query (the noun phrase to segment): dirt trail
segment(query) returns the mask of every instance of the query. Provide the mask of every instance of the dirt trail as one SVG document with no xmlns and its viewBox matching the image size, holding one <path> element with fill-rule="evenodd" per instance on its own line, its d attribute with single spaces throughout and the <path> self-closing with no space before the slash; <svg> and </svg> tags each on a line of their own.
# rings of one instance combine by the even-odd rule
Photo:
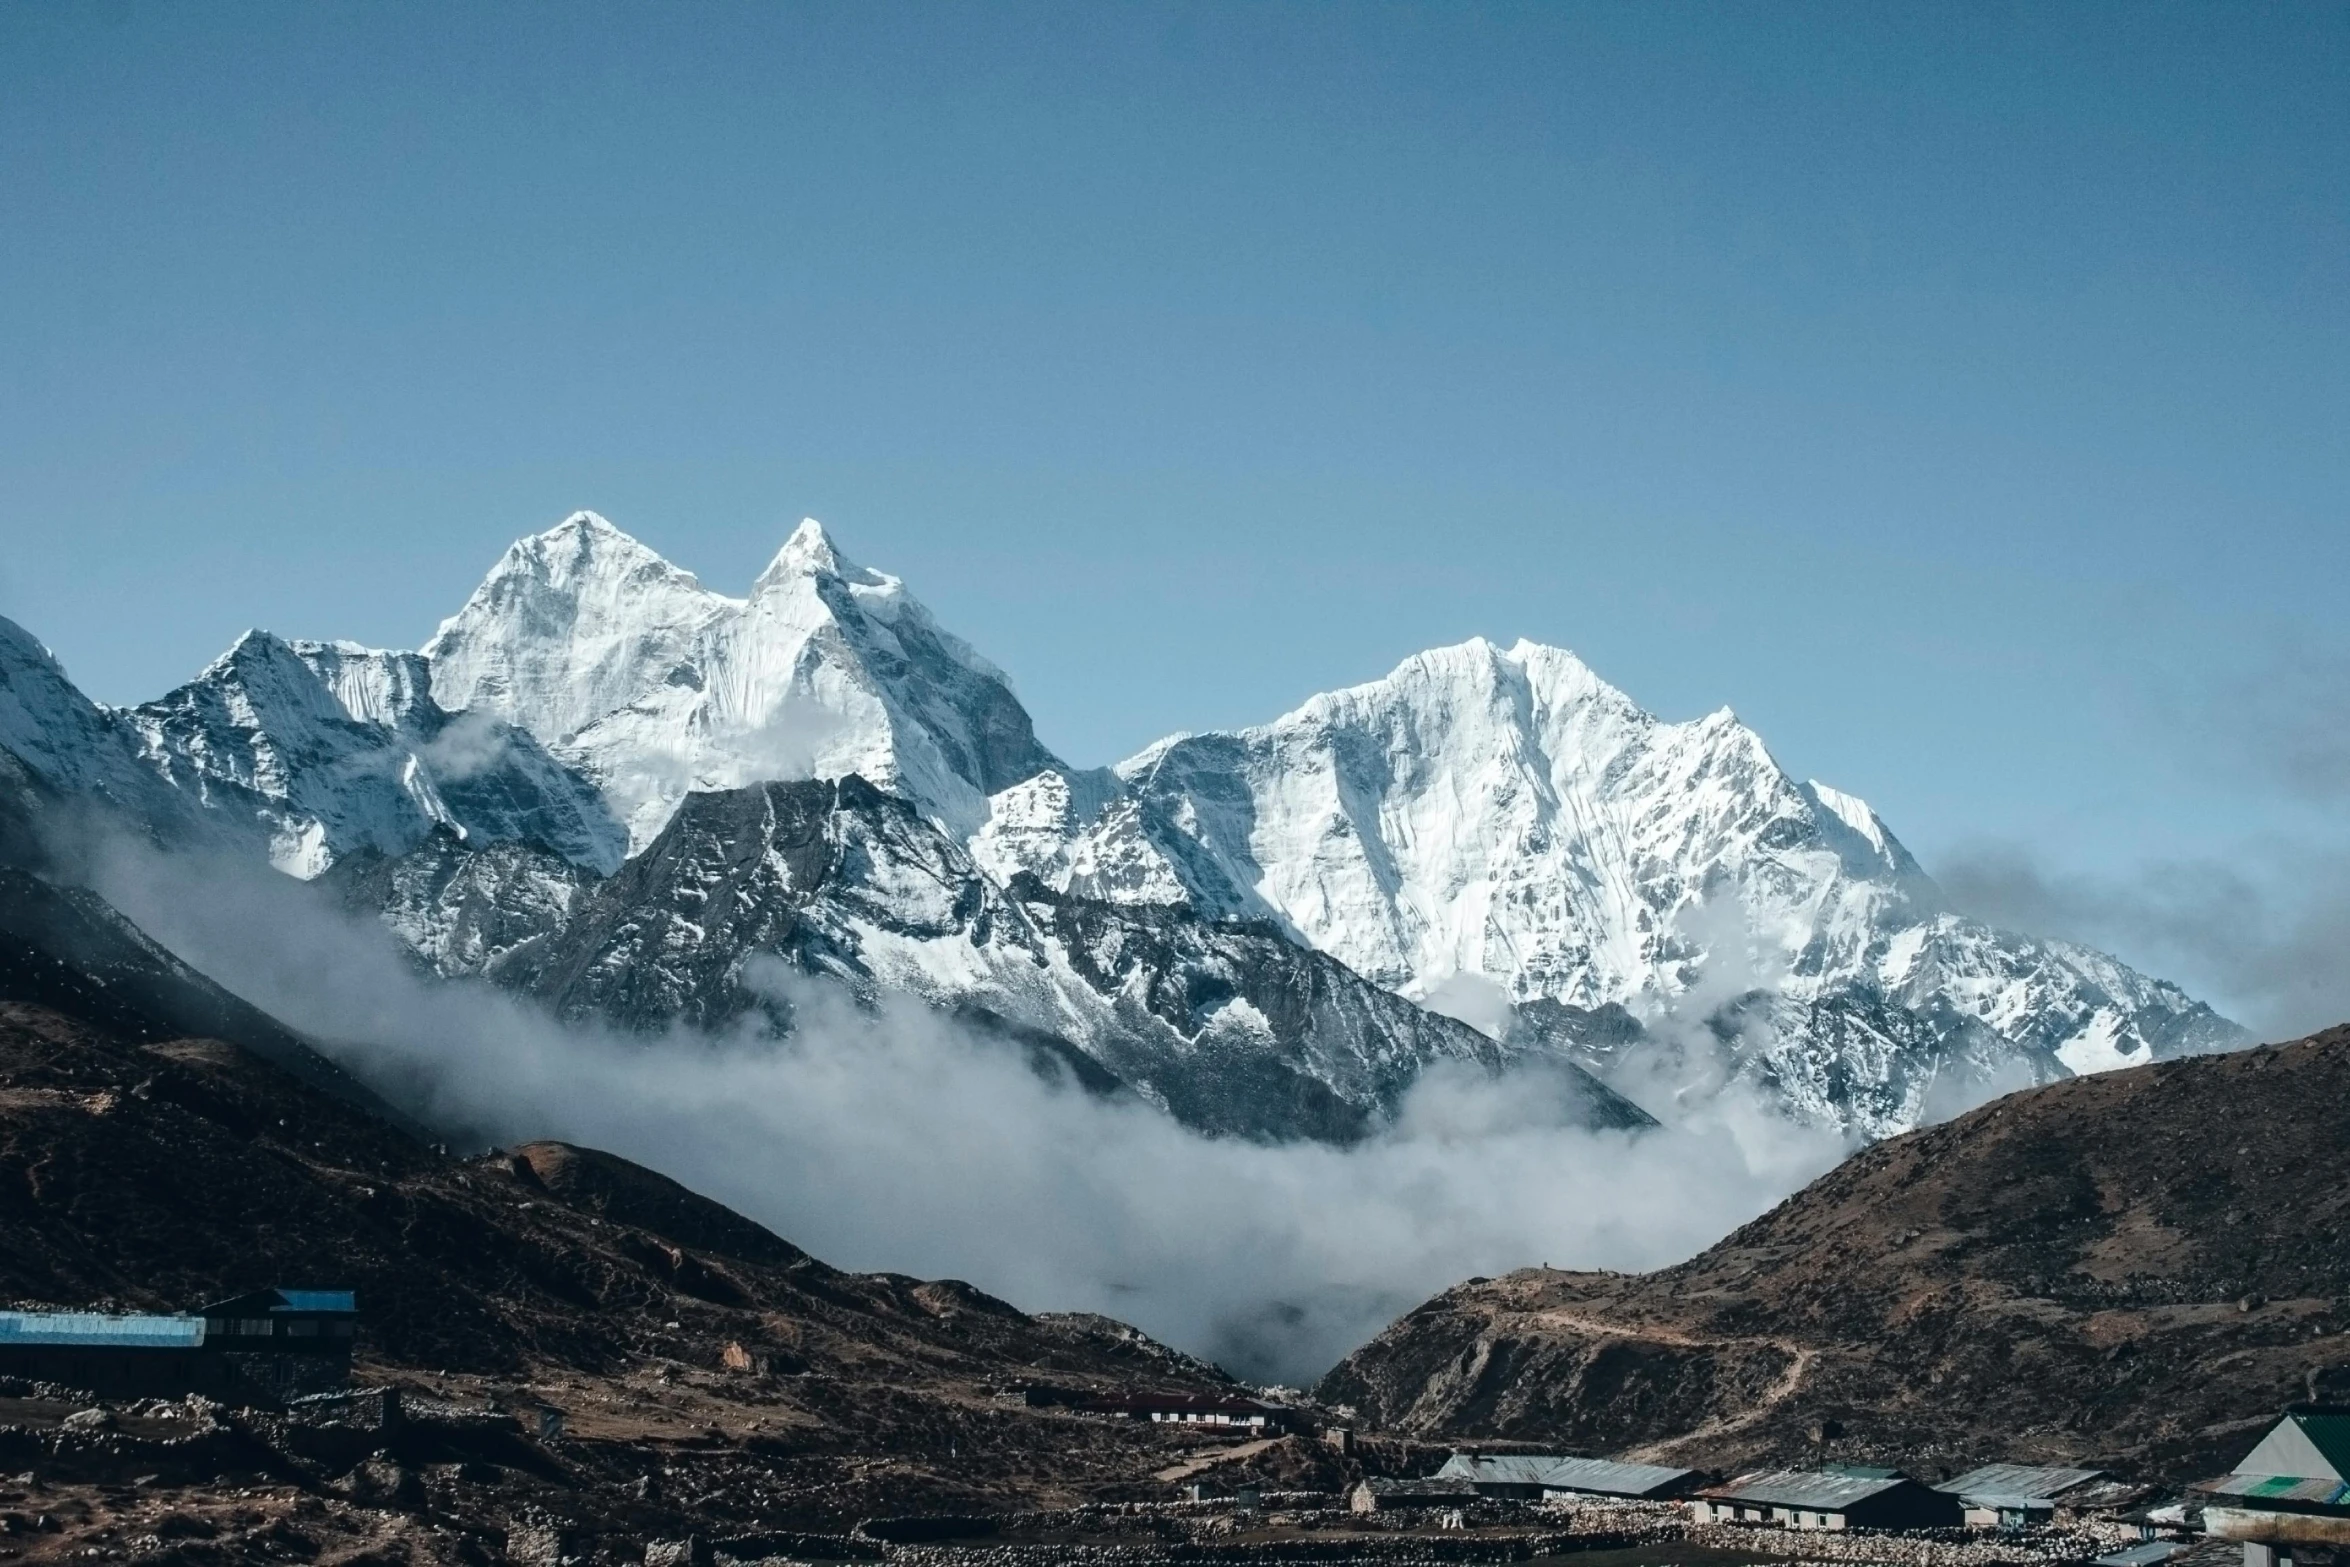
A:
<svg viewBox="0 0 2350 1567">
<path fill-rule="evenodd" d="M 1766 1346 L 1788 1357 L 1789 1364 L 1776 1383 L 1755 1401 L 1735 1415 L 1717 1415 L 1689 1431 L 1629 1450 L 1626 1456 L 1636 1461 L 1647 1461 L 1661 1453 L 1738 1430 L 1762 1420 L 1798 1391 L 1816 1358 L 1815 1349 L 1775 1335 L 1709 1338 L 1661 1327 L 1634 1327 L 1552 1308 L 1524 1314 L 1543 1324 L 1599 1336 L 1644 1340 L 1692 1349 Z"/>
<path fill-rule="evenodd" d="M 1168 1483 L 1180 1482 L 1216 1466 L 1255 1455 L 1271 1448 L 1281 1439 L 1274 1437 L 1255 1440 L 1216 1450 L 1157 1471 L 1153 1477 L 1158 1481 Z"/>
</svg>

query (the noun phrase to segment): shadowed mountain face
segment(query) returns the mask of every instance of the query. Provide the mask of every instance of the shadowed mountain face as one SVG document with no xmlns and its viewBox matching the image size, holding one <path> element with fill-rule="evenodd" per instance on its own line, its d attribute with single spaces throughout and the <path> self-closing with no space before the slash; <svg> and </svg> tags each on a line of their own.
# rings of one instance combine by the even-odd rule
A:
<svg viewBox="0 0 2350 1567">
<path fill-rule="evenodd" d="M 1723 1467 L 1812 1456 L 1894 1456 L 1927 1470 L 1995 1459 L 2108 1463 L 2189 1477 L 2225 1466 L 2284 1401 L 2350 1392 L 2350 1249 L 2341 1244 L 2350 1204 L 2350 1027 L 2294 1044 L 2081 1078 L 2011 1096 L 1950 1123 L 1876 1145 L 1685 1265 L 1643 1276 L 1526 1271 L 1461 1285 L 1413 1312 L 1333 1371 L 1319 1391 L 1379 1424 L 1426 1434 L 1533 1439 Z"/>
<path fill-rule="evenodd" d="M 94 894 L 51 884 L 25 871 L 0 865 L 0 999 L 62 1012 L 120 1037 L 148 1042 L 198 1036 L 228 1042 L 304 1083 L 384 1121 L 420 1132 L 380 1098 L 276 1021 L 218 986 L 159 946 Z"/>
<path fill-rule="evenodd" d="M 834 1271 L 747 1219 L 627 1160 L 558 1143 L 534 1143 L 488 1159 L 452 1159 L 299 1084 L 241 1049 L 217 1040 L 130 1041 L 44 1008 L 0 1002 L 0 1215 L 11 1241 L 0 1261 L 0 1296 L 68 1303 L 108 1298 L 138 1309 L 171 1309 L 277 1281 L 357 1287 L 365 1304 L 369 1352 L 388 1365 L 514 1374 L 537 1363 L 608 1372 L 649 1351 L 715 1364 L 726 1341 L 804 1369 L 862 1376 L 981 1378 L 1039 1362 L 1076 1374 L 1149 1369 L 1201 1384 L 1220 1381 L 1199 1364 L 1034 1320 L 967 1287 Z"/>
<path fill-rule="evenodd" d="M 1501 1045 L 1463 1023 L 1426 1011 L 1260 923 L 1207 920 L 1186 908 L 1106 903 L 1055 892 L 1029 876 L 999 886 L 956 843 L 904 801 L 854 776 L 688 795 L 655 841 L 603 880 L 553 854 L 510 843 L 475 850 L 443 834 L 401 859 L 350 858 L 328 874 L 353 907 L 378 915 L 407 946 L 444 976 L 479 975 L 543 1000 L 559 1017 L 594 1017 L 653 1035 L 678 1024 L 720 1032 L 746 1021 L 787 1028 L 792 1008 L 778 985 L 785 974 L 831 978 L 862 994 L 907 993 L 1067 1067 L 1095 1091 L 1133 1091 L 1207 1133 L 1349 1141 L 1375 1127 L 1428 1065 L 1446 1061 L 1495 1071 L 1520 1058 L 1544 1059 L 1578 1089 L 1582 1118 L 1595 1127 L 1652 1126 L 1651 1118 L 1541 1040 Z"/>
</svg>

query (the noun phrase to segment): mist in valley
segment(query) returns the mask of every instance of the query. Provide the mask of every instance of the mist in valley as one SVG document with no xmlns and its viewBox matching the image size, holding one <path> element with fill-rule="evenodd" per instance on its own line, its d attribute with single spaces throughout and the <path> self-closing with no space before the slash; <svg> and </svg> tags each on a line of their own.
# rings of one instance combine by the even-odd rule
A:
<svg viewBox="0 0 2350 1567">
<path fill-rule="evenodd" d="M 1256 1382 L 1305 1383 L 1422 1299 L 1460 1280 L 1528 1265 L 1645 1270 L 1688 1257 L 1831 1166 L 1848 1148 L 1837 1135 L 1799 1126 L 1721 1081 L 1720 1042 L 1663 1018 L 1656 1070 L 1618 1084 L 1668 1124 L 1642 1133 L 1585 1129 L 1570 1082 L 1534 1067 L 1497 1079 L 1463 1068 L 1428 1072 L 1387 1127 L 1353 1147 L 1204 1137 L 1138 1100 L 1103 1098 L 1041 1075 L 1019 1050 L 960 1028 L 912 999 L 885 996 L 874 1006 L 773 962 L 745 977 L 791 1007 L 790 1038 L 673 1032 L 654 1039 L 556 1019 L 524 997 L 421 975 L 383 928 L 338 906 L 325 890 L 246 863 L 167 854 L 116 837 L 87 848 L 85 874 L 105 897 L 188 962 L 304 1033 L 399 1104 L 484 1146 L 551 1137 L 605 1149 L 649 1165 L 751 1216 L 838 1267 L 962 1278 L 1025 1309 L 1106 1312 Z"/>
</svg>

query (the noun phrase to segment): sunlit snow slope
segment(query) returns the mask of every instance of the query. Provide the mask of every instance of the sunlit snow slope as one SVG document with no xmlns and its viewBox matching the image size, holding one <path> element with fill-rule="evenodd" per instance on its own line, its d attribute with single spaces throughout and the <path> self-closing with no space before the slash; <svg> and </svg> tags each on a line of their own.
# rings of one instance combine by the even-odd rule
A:
<svg viewBox="0 0 2350 1567">
<path fill-rule="evenodd" d="M 1757 735 L 1726 709 L 1678 725 L 1655 719 L 1565 651 L 1523 641 L 1505 650 L 1481 639 L 1413 656 L 1383 680 L 1319 696 L 1262 728 L 1167 739 L 1117 767 L 1122 792 L 1090 815 L 1058 778 L 1035 778 L 1000 797 L 977 853 L 1001 875 L 1019 868 L 1086 896 L 1141 902 L 1186 901 L 1210 914 L 1269 919 L 1383 985 L 1501 1033 L 1537 1028 L 1572 1038 L 1593 1064 L 1620 1066 L 1627 1045 L 1653 1044 L 1661 1017 L 1719 1048 L 1730 1070 L 1767 1080 L 1807 1115 L 1883 1134 L 1990 1089 L 2237 1042 L 2239 1032 L 2181 991 L 2079 947 L 2008 936 L 1945 911 L 1937 888 L 1864 801 L 1784 773 Z"/>
</svg>

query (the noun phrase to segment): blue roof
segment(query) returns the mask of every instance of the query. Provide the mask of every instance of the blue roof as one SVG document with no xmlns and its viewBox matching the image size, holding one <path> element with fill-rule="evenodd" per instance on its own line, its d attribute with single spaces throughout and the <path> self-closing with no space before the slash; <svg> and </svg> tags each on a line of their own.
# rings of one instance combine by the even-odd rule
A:
<svg viewBox="0 0 2350 1567">
<path fill-rule="evenodd" d="M 147 1315 L 117 1316 L 86 1313 L 36 1313 L 0 1312 L 0 1344 L 172 1348 L 195 1348 L 204 1342 L 204 1320 L 199 1317 Z"/>
<path fill-rule="evenodd" d="M 278 1312 L 330 1313 L 356 1313 L 355 1293 L 348 1290 L 297 1290 L 267 1288 L 209 1303 L 200 1308 L 200 1314 L 210 1317 L 239 1317 Z"/>
</svg>

